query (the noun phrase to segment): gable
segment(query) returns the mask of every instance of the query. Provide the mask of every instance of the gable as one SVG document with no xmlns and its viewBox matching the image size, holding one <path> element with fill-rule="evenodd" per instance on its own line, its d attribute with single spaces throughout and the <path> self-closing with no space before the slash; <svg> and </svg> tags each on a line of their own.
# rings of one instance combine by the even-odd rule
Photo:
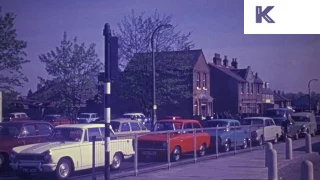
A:
<svg viewBox="0 0 320 180">
<path fill-rule="evenodd" d="M 204 70 L 208 71 L 210 70 L 204 55 L 202 54 L 204 53 L 201 53 L 196 61 L 194 68 L 195 69 L 200 70 Z"/>
</svg>

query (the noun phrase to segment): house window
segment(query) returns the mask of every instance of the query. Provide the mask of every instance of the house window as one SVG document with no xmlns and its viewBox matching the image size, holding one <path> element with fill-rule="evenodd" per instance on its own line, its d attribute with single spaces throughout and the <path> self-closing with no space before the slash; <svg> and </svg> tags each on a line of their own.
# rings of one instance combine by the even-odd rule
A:
<svg viewBox="0 0 320 180">
<path fill-rule="evenodd" d="M 257 88 L 257 94 L 260 94 L 260 85 L 258 83 Z"/>
<path fill-rule="evenodd" d="M 203 75 L 203 85 L 202 86 L 205 90 L 207 87 L 207 83 L 206 85 L 207 80 L 207 76 L 205 72 Z"/>
<path fill-rule="evenodd" d="M 247 94 L 251 93 L 250 92 L 250 83 L 247 83 Z"/>
<path fill-rule="evenodd" d="M 253 94 L 254 90 L 254 84 L 252 82 L 251 87 L 251 94 Z"/>
<path fill-rule="evenodd" d="M 197 88 L 201 88 L 200 79 L 200 73 L 197 73 Z"/>
<path fill-rule="evenodd" d="M 243 83 L 241 83 L 241 94 L 243 94 L 245 89 L 245 84 Z"/>
</svg>

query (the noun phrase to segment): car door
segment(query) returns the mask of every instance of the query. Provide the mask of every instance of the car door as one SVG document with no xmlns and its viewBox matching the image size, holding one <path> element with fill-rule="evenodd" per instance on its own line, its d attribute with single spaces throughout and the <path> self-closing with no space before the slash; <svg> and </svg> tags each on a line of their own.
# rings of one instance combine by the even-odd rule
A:
<svg viewBox="0 0 320 180">
<path fill-rule="evenodd" d="M 194 150 L 194 141 L 195 139 L 193 133 L 193 128 L 192 123 L 186 122 L 183 127 L 183 131 L 180 137 L 181 137 L 182 141 L 181 140 L 182 144 L 182 151 L 187 152 L 195 151 Z"/>
<path fill-rule="evenodd" d="M 278 137 L 282 136 L 281 135 L 281 132 L 279 127 L 277 127 L 273 120 L 274 119 L 268 119 L 269 121 L 270 126 L 272 134 L 271 135 L 271 140 L 277 139 L 276 138 L 278 133 Z"/>
<path fill-rule="evenodd" d="M 243 144 L 244 140 L 246 137 L 244 131 L 245 130 L 240 127 L 240 123 L 238 122 L 234 122 L 234 123 L 236 127 L 235 126 L 236 136 L 236 142 L 237 146 L 239 146 Z"/>
<path fill-rule="evenodd" d="M 200 149 L 200 146 L 203 145 L 201 144 L 205 142 L 205 139 L 204 134 L 201 127 L 198 123 L 192 123 L 193 125 L 192 124 L 194 131 L 195 129 L 196 135 L 196 139 L 197 149 Z M 208 147 L 208 144 L 207 145 Z"/>
<path fill-rule="evenodd" d="M 101 139 L 100 129 L 98 128 L 88 128 L 86 131 L 85 136 L 88 136 L 84 140 L 80 147 L 81 151 L 81 166 L 84 168 L 91 168 L 92 166 L 92 144 L 93 136 L 97 136 L 95 137 Z M 99 147 L 98 149 L 94 151 L 97 153 L 95 157 L 96 163 L 100 161 L 101 157 L 99 157 L 100 154 L 98 153 Z M 94 146 L 97 147 L 97 146 L 98 145 Z"/>
<path fill-rule="evenodd" d="M 224 132 L 223 134 L 226 134 L 229 140 L 230 139 L 231 141 L 231 146 L 234 147 L 236 140 L 236 131 L 235 122 L 229 122 L 228 127 L 229 125 L 229 131 Z"/>
<path fill-rule="evenodd" d="M 271 123 L 270 120 L 271 119 L 265 119 L 265 140 L 268 141 L 273 140 L 275 136 L 274 128 L 273 128 Z"/>
<path fill-rule="evenodd" d="M 35 125 L 34 123 L 30 124 L 27 124 L 23 125 L 19 138 L 19 144 L 24 145 L 33 144 L 38 143 L 38 139 Z"/>
<path fill-rule="evenodd" d="M 51 133 L 53 129 L 52 126 L 48 125 L 50 124 L 39 123 L 37 124 L 36 125 L 37 131 L 38 143 L 40 143 L 45 142 L 47 138 Z"/>
</svg>

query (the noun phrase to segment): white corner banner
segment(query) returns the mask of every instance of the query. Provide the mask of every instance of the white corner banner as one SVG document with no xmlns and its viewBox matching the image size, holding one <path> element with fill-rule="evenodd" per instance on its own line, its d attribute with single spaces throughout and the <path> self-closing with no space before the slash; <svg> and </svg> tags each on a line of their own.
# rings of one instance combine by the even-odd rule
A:
<svg viewBox="0 0 320 180">
<path fill-rule="evenodd" d="M 320 34 L 320 0 L 244 0 L 244 34 Z"/>
</svg>

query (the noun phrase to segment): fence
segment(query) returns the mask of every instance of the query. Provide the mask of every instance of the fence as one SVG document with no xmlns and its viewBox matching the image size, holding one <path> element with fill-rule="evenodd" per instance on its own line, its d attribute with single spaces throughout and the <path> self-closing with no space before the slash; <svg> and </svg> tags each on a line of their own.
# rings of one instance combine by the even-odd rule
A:
<svg viewBox="0 0 320 180">
<path fill-rule="evenodd" d="M 270 141 L 275 139 L 266 139 L 265 133 L 269 133 L 267 126 L 260 125 L 256 126 L 250 125 L 248 126 L 216 127 L 210 128 L 192 129 L 188 129 L 172 131 L 152 132 L 139 134 L 135 133 L 128 135 L 112 135 L 110 145 L 110 163 L 112 170 L 112 176 L 131 175 L 138 175 L 139 172 L 151 171 L 155 169 L 168 168 L 183 163 L 195 163 L 200 160 L 211 158 L 219 158 L 220 156 L 240 153 L 246 151 L 251 151 L 256 148 L 263 147 L 264 141 Z M 92 137 L 92 155 L 92 175 L 94 180 L 99 168 L 104 166 L 104 153 L 105 149 L 104 142 L 104 138 L 100 138 Z"/>
</svg>

